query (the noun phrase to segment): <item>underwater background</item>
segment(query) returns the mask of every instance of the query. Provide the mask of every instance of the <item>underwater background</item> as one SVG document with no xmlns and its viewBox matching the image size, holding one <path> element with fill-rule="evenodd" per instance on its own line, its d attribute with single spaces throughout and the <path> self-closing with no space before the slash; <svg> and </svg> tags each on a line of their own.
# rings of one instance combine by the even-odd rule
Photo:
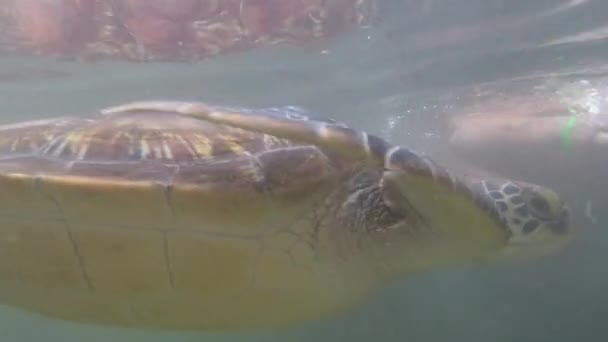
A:
<svg viewBox="0 0 608 342">
<path fill-rule="evenodd" d="M 237 53 L 196 62 L 174 63 L 167 62 L 133 63 L 111 60 L 84 62 L 10 53 L 0 54 L 0 123 L 67 115 L 87 115 L 100 108 L 128 101 L 146 99 L 196 100 L 245 106 L 296 105 L 381 136 L 393 142 L 427 152 L 448 164 L 459 159 L 446 148 L 445 118 L 479 98 L 471 89 L 507 92 L 514 88 L 554 93 L 552 89 L 569 83 L 604 99 L 607 93 L 605 76 L 607 48 L 604 38 L 608 4 L 602 1 L 513 1 L 509 7 L 494 0 L 492 6 L 479 1 L 428 1 L 437 10 L 423 20 L 413 12 L 407 1 L 384 1 L 373 25 L 307 47 L 280 46 Z M 608 231 L 602 213 L 608 206 L 600 200 L 608 189 L 605 168 L 582 178 L 579 172 L 557 177 L 547 174 L 552 186 L 569 190 L 564 195 L 574 208 L 574 219 L 580 227 L 576 240 L 559 255 L 523 263 L 443 270 L 400 280 L 362 307 L 346 315 L 284 331 L 241 334 L 176 333 L 81 325 L 47 318 L 0 306 L 1 341 L 114 341 L 118 342 L 195 341 L 432 341 L 473 342 L 606 340 L 608 312 Z M 585 210 L 586 202 L 593 203 L 594 219 Z"/>
</svg>

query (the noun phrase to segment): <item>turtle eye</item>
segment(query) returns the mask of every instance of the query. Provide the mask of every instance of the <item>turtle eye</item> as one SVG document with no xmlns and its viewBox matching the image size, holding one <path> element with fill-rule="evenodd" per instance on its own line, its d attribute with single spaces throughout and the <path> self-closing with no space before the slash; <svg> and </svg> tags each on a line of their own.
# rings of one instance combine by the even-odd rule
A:
<svg viewBox="0 0 608 342">
<path fill-rule="evenodd" d="M 551 208 L 547 201 L 543 198 L 536 194 L 528 200 L 528 204 L 530 211 L 532 215 L 538 218 L 546 220 L 550 220 L 553 216 L 552 213 Z"/>
</svg>

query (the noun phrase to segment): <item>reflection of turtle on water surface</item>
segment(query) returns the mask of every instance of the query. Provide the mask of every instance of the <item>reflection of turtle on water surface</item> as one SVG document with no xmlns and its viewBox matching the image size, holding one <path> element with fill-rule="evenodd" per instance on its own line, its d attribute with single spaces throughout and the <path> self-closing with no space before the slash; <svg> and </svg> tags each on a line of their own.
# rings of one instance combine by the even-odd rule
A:
<svg viewBox="0 0 608 342">
<path fill-rule="evenodd" d="M 180 329 L 230 330 L 277 327 L 320 318 L 345 310 L 371 295 L 397 276 L 439 267 L 499 259 L 546 254 L 562 246 L 572 234 L 567 208 L 553 191 L 539 186 L 502 179 L 457 178 L 428 158 L 330 120 L 314 119 L 295 108 L 254 109 L 217 107 L 201 103 L 145 102 L 111 108 L 92 118 L 61 118 L 0 126 L 0 254 L 0 302 L 70 320 L 129 326 Z"/>
<path fill-rule="evenodd" d="M 81 58 L 96 58 L 101 57 L 142 61 L 153 60 L 196 60 L 235 51 L 280 44 L 302 45 L 325 38 L 366 25 L 371 21 L 375 12 L 375 0 L 340 0 L 320 1 L 282 0 L 5 0 L 0 3 L 0 47 L 31 53 L 50 54 Z"/>
</svg>

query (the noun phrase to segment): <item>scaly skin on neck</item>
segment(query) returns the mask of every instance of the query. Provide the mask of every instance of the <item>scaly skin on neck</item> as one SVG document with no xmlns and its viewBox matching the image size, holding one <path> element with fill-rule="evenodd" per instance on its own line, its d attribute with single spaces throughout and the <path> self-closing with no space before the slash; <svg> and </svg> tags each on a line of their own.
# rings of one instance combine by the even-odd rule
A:
<svg viewBox="0 0 608 342">
<path fill-rule="evenodd" d="M 414 207 L 410 205 L 404 208 L 392 208 L 385 200 L 386 192 L 396 190 L 381 187 L 381 171 L 373 170 L 356 174 L 349 182 L 343 204 L 337 209 L 335 217 L 336 222 L 330 225 L 332 243 L 337 244 L 335 250 L 339 253 L 340 258 L 352 266 L 355 272 L 370 271 L 376 277 L 385 281 L 414 272 L 420 272 L 432 267 L 443 266 L 447 267 L 480 262 L 503 246 L 507 240 L 507 234 L 493 222 L 489 215 L 486 224 L 473 229 L 462 229 L 457 223 L 448 227 L 436 227 Z M 486 231 L 485 238 L 489 235 L 493 239 L 480 241 L 476 234 L 480 229 Z M 437 215 L 441 215 L 441 205 L 437 204 Z"/>
</svg>

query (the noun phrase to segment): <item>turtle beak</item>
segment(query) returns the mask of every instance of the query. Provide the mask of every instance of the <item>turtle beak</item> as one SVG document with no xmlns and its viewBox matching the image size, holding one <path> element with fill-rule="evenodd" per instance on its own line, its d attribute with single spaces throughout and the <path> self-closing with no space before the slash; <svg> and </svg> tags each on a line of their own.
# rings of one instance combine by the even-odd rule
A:
<svg viewBox="0 0 608 342">
<path fill-rule="evenodd" d="M 523 261 L 538 258 L 549 257 L 560 253 L 573 240 L 575 228 L 569 218 L 567 211 L 564 211 L 560 219 L 551 222 L 547 222 L 542 230 L 536 232 L 531 236 L 512 236 L 506 245 L 495 257 L 498 261 L 511 262 Z"/>
<path fill-rule="evenodd" d="M 572 239 L 572 235 L 566 235 L 558 238 L 554 238 L 550 241 L 542 242 L 510 242 L 496 255 L 491 259 L 501 262 L 512 262 L 527 261 L 532 259 L 536 259 L 553 256 L 557 254 L 565 248 Z"/>
</svg>

